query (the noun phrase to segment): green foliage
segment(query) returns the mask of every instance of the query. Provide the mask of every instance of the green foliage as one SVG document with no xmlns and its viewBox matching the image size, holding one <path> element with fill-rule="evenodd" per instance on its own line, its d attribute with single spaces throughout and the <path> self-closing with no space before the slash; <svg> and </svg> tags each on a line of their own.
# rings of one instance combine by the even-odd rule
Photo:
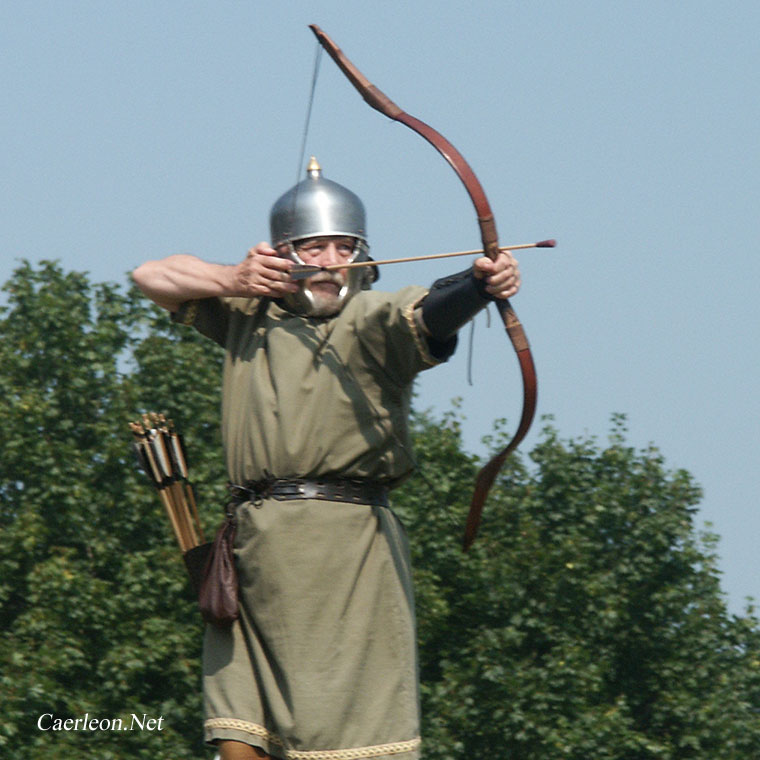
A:
<svg viewBox="0 0 760 760">
<path fill-rule="evenodd" d="M 9 294 L 0 327 L 0 558 L 0 680 L 0 755 L 5 758 L 91 757 L 96 759 L 206 757 L 199 733 L 200 697 L 199 656 L 201 627 L 166 520 L 156 496 L 136 468 L 129 450 L 127 423 L 143 410 L 170 410 L 200 455 L 192 465 L 202 504 L 211 505 L 204 516 L 209 531 L 219 519 L 212 506 L 220 503 L 219 486 L 224 483 L 217 429 L 219 353 L 188 331 L 177 330 L 133 292 L 124 295 L 113 285 L 90 286 L 84 274 L 64 273 L 55 263 L 43 262 L 37 270 L 25 263 L 3 289 Z M 37 718 L 47 712 L 59 717 L 130 717 L 131 713 L 165 718 L 162 732 L 58 732 L 37 730 Z"/>
<path fill-rule="evenodd" d="M 751 609 L 745 618 L 729 617 L 719 585 L 714 536 L 695 534 L 694 515 L 700 492 L 685 471 L 667 472 L 656 448 L 638 452 L 625 445 L 623 419 L 615 417 L 609 444 L 602 448 L 592 439 L 564 442 L 550 425 L 531 455 L 535 467 L 530 472 L 517 457 L 511 461 L 488 500 L 485 522 L 474 546 L 466 556 L 458 549 L 476 468 L 472 458 L 462 453 L 456 422 L 441 423 L 418 415 L 416 448 L 426 479 L 436 486 L 432 494 L 418 480 L 401 491 L 399 505 L 412 535 L 418 599 L 426 760 L 491 757 L 513 760 L 621 760 L 742 759 L 760 757 L 760 630 Z"/>
<path fill-rule="evenodd" d="M 548 425 L 528 462 L 512 457 L 489 498 L 479 538 L 466 556 L 459 548 L 477 460 L 462 450 L 457 412 L 438 420 L 416 413 L 414 428 L 421 473 L 396 493 L 395 504 L 412 538 L 417 592 L 426 760 L 497 758 L 508 760 L 727 760 L 760 757 L 760 627 L 751 608 L 743 618 L 728 615 L 719 585 L 715 536 L 698 534 L 693 520 L 700 494 L 687 472 L 668 472 L 657 450 L 636 451 L 626 445 L 623 420 L 616 417 L 607 445 L 588 439 L 565 441 Z M 9 300 L 0 317 L 0 756 L 10 760 L 77 757 L 101 760 L 209 758 L 201 740 L 200 661 L 201 625 L 169 527 L 155 494 L 131 460 L 127 422 L 146 410 L 167 411 L 186 436 L 205 529 L 210 534 L 219 520 L 225 481 L 218 430 L 220 350 L 191 331 L 178 328 L 131 290 L 89 283 L 87 278 L 44 261 L 36 269 L 25 263 L 4 287 Z M 36 720 L 46 712 L 61 717 L 164 717 L 162 731 L 90 732 L 40 731 Z"/>
</svg>

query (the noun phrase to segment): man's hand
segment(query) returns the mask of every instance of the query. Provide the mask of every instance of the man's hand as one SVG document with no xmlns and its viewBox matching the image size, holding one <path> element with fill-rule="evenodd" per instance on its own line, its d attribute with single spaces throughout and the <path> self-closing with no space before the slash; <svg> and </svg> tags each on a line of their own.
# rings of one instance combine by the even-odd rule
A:
<svg viewBox="0 0 760 760">
<path fill-rule="evenodd" d="M 289 272 L 294 266 L 293 261 L 278 256 L 276 251 L 266 242 L 262 242 L 249 250 L 245 259 L 235 267 L 233 287 L 236 295 L 247 297 L 256 296 L 281 297 L 287 293 L 293 293 L 298 290 L 299 285 L 290 281 Z"/>
<path fill-rule="evenodd" d="M 521 282 L 518 265 L 516 260 L 509 251 L 501 251 L 495 260 L 485 257 L 480 257 L 473 262 L 473 274 L 478 279 L 485 279 L 487 292 L 496 299 L 507 299 L 513 296 L 518 292 Z"/>
<path fill-rule="evenodd" d="M 161 260 L 145 262 L 133 271 L 132 277 L 144 294 L 160 306 L 175 313 L 185 301 L 213 297 L 238 296 L 246 297 L 267 296 L 276 298 L 298 290 L 299 285 L 290 281 L 289 272 L 294 264 L 288 259 L 279 257 L 274 249 L 267 243 L 259 243 L 256 247 L 251 248 L 242 263 L 233 265 L 210 263 L 190 254 L 176 254 Z"/>
</svg>

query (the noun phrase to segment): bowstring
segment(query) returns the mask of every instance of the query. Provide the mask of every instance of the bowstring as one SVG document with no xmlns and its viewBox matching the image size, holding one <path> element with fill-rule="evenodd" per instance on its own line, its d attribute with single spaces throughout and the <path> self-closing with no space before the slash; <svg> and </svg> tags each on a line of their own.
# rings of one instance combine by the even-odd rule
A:
<svg viewBox="0 0 760 760">
<path fill-rule="evenodd" d="M 301 173 L 305 155 L 308 134 L 315 96 L 316 86 L 323 47 L 317 39 L 312 78 L 310 90 L 298 164 L 296 180 L 296 192 L 293 199 L 293 207 L 295 208 L 298 190 L 298 185 L 301 179 Z M 391 429 L 391 435 L 411 462 L 415 474 L 419 475 L 434 497 L 438 496 L 437 490 L 423 471 L 414 455 L 399 437 L 395 430 Z M 348 371 L 340 356 L 338 356 L 338 361 L 344 368 L 349 377 L 354 378 Z M 472 350 L 472 335 L 469 348 Z M 367 399 L 372 407 L 372 401 Z"/>
<path fill-rule="evenodd" d="M 473 377 L 472 373 L 474 350 L 475 321 L 475 317 L 474 315 L 470 321 L 469 339 L 467 357 L 467 381 L 469 386 L 473 386 Z M 484 310 L 486 318 L 486 327 L 491 328 L 491 313 L 488 307 Z"/>
<path fill-rule="evenodd" d="M 296 184 L 300 181 L 301 177 L 302 166 L 304 159 L 308 134 L 313 106 L 321 59 L 322 47 L 317 39 L 316 48 L 316 52 L 314 61 L 312 79 L 304 127 L 302 135 L 302 139 L 299 160 L 297 169 Z"/>
</svg>

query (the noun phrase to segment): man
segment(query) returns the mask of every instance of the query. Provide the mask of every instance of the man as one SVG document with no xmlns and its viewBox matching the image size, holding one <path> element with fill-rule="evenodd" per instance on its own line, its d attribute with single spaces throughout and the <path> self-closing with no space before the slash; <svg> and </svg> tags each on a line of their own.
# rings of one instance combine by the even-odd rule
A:
<svg viewBox="0 0 760 760">
<path fill-rule="evenodd" d="M 222 432 L 232 492 L 238 502 L 235 552 L 240 584 L 240 619 L 228 628 L 207 625 L 204 642 L 205 738 L 218 746 L 222 760 L 245 760 L 268 757 L 307 760 L 418 758 L 420 741 L 414 613 L 408 549 L 403 527 L 388 507 L 387 492 L 410 475 L 414 467 L 407 423 L 415 374 L 448 358 L 455 350 L 457 329 L 492 299 L 512 297 L 521 285 L 517 265 L 510 253 L 476 259 L 470 270 L 436 282 L 430 291 L 412 286 L 392 294 L 370 290 L 377 268 L 344 266 L 368 258 L 364 208 L 357 195 L 324 177 L 313 158 L 305 178 L 276 202 L 270 215 L 271 243 L 258 243 L 238 265 L 215 265 L 185 254 L 141 265 L 132 275 L 142 291 L 180 322 L 191 325 L 226 348 L 223 388 Z M 298 264 L 318 267 L 313 277 L 294 281 L 290 274 Z"/>
</svg>

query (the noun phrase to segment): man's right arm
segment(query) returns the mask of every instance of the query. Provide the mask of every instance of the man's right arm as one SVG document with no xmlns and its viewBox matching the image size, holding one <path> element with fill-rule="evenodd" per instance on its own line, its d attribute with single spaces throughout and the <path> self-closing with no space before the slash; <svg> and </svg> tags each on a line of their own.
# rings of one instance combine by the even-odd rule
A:
<svg viewBox="0 0 760 760">
<path fill-rule="evenodd" d="M 142 292 L 155 303 L 171 312 L 176 312 L 184 302 L 203 298 L 229 296 L 254 297 L 281 297 L 287 292 L 294 292 L 299 287 L 290 281 L 288 273 L 293 264 L 290 260 L 278 257 L 275 251 L 266 243 L 261 243 L 249 250 L 245 259 L 237 265 L 226 265 L 210 263 L 190 254 L 173 255 L 161 260 L 146 262 L 132 272 L 133 279 Z"/>
<path fill-rule="evenodd" d="M 132 272 L 132 278 L 143 293 L 155 303 L 171 312 L 176 312 L 182 303 L 191 300 L 229 294 L 233 288 L 235 266 L 212 264 L 191 255 L 179 254 L 157 261 L 147 261 Z"/>
</svg>

